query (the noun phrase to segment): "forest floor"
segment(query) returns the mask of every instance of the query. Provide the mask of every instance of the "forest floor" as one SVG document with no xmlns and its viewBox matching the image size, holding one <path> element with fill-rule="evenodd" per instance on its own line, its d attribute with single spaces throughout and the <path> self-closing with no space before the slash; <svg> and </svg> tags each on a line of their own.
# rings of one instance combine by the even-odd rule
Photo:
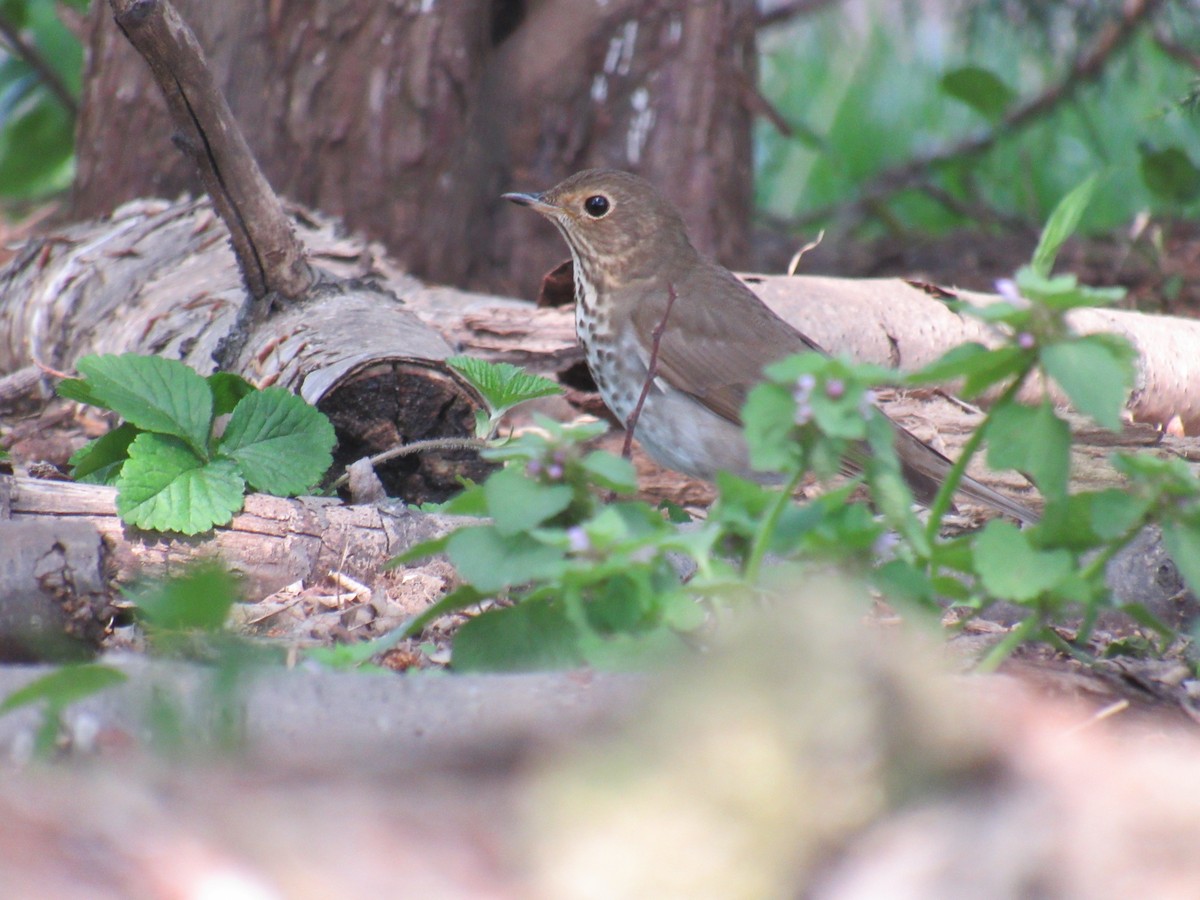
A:
<svg viewBox="0 0 1200 900">
<path fill-rule="evenodd" d="M 982 677 L 936 671 L 922 657 L 947 657 L 960 672 L 1001 634 L 1002 625 L 975 622 L 940 649 L 908 636 L 883 614 L 866 624 L 805 613 L 803 622 L 742 636 L 703 667 L 632 680 L 592 674 L 442 678 L 435 670 L 397 681 L 325 671 L 252 680 L 240 711 L 248 752 L 238 757 L 179 745 L 165 755 L 147 751 L 152 687 L 129 688 L 113 699 L 82 703 L 68 724 L 75 746 L 105 763 L 0 777 L 0 868 L 17 896 L 176 896 L 208 885 L 241 887 L 247 896 L 421 895 L 445 897 L 696 896 L 1119 896 L 1133 883 L 1144 896 L 1194 896 L 1200 873 L 1191 838 L 1200 822 L 1200 742 L 1188 663 L 1110 660 L 1093 667 L 1038 647 L 1023 648 L 998 675 Z M 854 277 L 898 277 L 988 291 L 1027 261 L 1037 237 L 960 234 L 934 240 L 890 239 L 859 245 L 825 243 L 804 257 L 803 272 Z M 1180 224 L 1163 232 L 1071 241 L 1059 264 L 1090 284 L 1125 286 L 1130 308 L 1188 316 L 1200 313 L 1200 227 Z M 20 456 L 58 465 L 100 426 L 62 408 L 5 431 L 21 434 Z M 18 757 L 37 716 L 0 717 L 0 747 Z M 206 690 L 190 667 L 164 676 L 184 712 Z M 793 251 L 786 239 L 761 237 L 759 270 L 782 271 Z M 0 669 L 0 697 L 34 673 Z M 163 671 L 155 664 L 125 658 L 130 674 Z M 0 249 L 21 237 L 22 226 L 0 231 Z"/>
</svg>

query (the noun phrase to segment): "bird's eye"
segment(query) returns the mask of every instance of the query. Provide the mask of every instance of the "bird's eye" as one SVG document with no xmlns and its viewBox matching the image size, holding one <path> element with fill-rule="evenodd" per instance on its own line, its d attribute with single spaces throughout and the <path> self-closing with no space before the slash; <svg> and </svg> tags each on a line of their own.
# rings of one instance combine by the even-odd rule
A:
<svg viewBox="0 0 1200 900">
<path fill-rule="evenodd" d="M 610 208 L 610 202 L 607 197 L 600 195 L 595 195 L 587 198 L 584 202 L 584 208 L 588 215 L 596 219 L 601 218 L 609 212 Z"/>
</svg>

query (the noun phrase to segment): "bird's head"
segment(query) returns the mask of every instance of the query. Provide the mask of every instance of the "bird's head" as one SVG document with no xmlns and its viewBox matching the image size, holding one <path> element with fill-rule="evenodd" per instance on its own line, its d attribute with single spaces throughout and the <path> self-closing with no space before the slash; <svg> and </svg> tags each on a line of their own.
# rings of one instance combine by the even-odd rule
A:
<svg viewBox="0 0 1200 900">
<path fill-rule="evenodd" d="M 695 256 L 679 212 L 651 184 L 637 176 L 616 170 L 594 169 L 576 173 L 549 190 L 539 194 L 505 193 L 504 198 L 537 211 L 555 224 L 566 239 L 577 264 L 596 264 L 605 268 L 619 262 L 623 268 L 635 270 L 681 253 L 689 259 Z"/>
</svg>

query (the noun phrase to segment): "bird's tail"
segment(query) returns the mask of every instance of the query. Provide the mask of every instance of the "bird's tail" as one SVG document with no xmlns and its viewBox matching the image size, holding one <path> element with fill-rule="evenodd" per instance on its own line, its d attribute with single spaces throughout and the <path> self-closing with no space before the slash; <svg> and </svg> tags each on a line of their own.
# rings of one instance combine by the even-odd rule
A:
<svg viewBox="0 0 1200 900">
<path fill-rule="evenodd" d="M 901 426 L 893 422 L 896 438 L 896 450 L 900 460 L 904 476 L 918 501 L 927 506 L 931 504 L 953 464 L 947 457 L 917 438 Z M 958 486 L 959 493 L 971 499 L 1017 519 L 1025 524 L 1035 524 L 1039 517 L 1027 507 L 968 476 L 964 475 Z"/>
</svg>

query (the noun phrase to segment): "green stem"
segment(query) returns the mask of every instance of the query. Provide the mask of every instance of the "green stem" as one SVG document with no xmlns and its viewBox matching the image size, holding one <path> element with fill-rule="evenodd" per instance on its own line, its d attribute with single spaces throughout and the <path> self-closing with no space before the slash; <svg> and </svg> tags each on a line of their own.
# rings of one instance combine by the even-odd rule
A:
<svg viewBox="0 0 1200 900">
<path fill-rule="evenodd" d="M 983 422 L 971 435 L 964 445 L 957 459 L 953 464 L 930 507 L 930 513 L 926 528 L 926 537 L 931 545 L 936 542 L 940 532 L 941 521 L 952 504 L 953 498 L 971 460 L 981 445 L 988 425 L 993 418 L 990 410 Z M 1026 368 L 1013 382 L 993 405 L 993 410 L 1013 401 L 1031 370 Z"/>
<path fill-rule="evenodd" d="M 783 511 L 791 501 L 793 493 L 802 479 L 804 471 L 797 471 L 790 478 L 762 521 L 756 533 L 754 543 L 746 563 L 745 576 L 748 583 L 752 585 L 757 583 L 762 561 L 766 554 L 769 543 L 774 536 L 777 524 Z"/>
<path fill-rule="evenodd" d="M 424 440 L 405 445 L 399 445 L 370 457 L 369 461 L 374 466 L 404 456 L 422 452 L 446 449 L 472 449 L 477 451 L 487 449 L 492 443 L 475 438 L 455 438 L 440 438 Z M 343 473 L 328 487 L 332 492 L 345 485 L 349 478 L 348 473 Z"/>
<path fill-rule="evenodd" d="M 1031 615 L 1014 628 L 986 654 L 976 668 L 977 672 L 984 673 L 994 672 L 1005 659 L 1021 644 L 1031 637 L 1033 633 L 1039 630 L 1042 625 L 1040 617 L 1036 615 Z"/>
</svg>

